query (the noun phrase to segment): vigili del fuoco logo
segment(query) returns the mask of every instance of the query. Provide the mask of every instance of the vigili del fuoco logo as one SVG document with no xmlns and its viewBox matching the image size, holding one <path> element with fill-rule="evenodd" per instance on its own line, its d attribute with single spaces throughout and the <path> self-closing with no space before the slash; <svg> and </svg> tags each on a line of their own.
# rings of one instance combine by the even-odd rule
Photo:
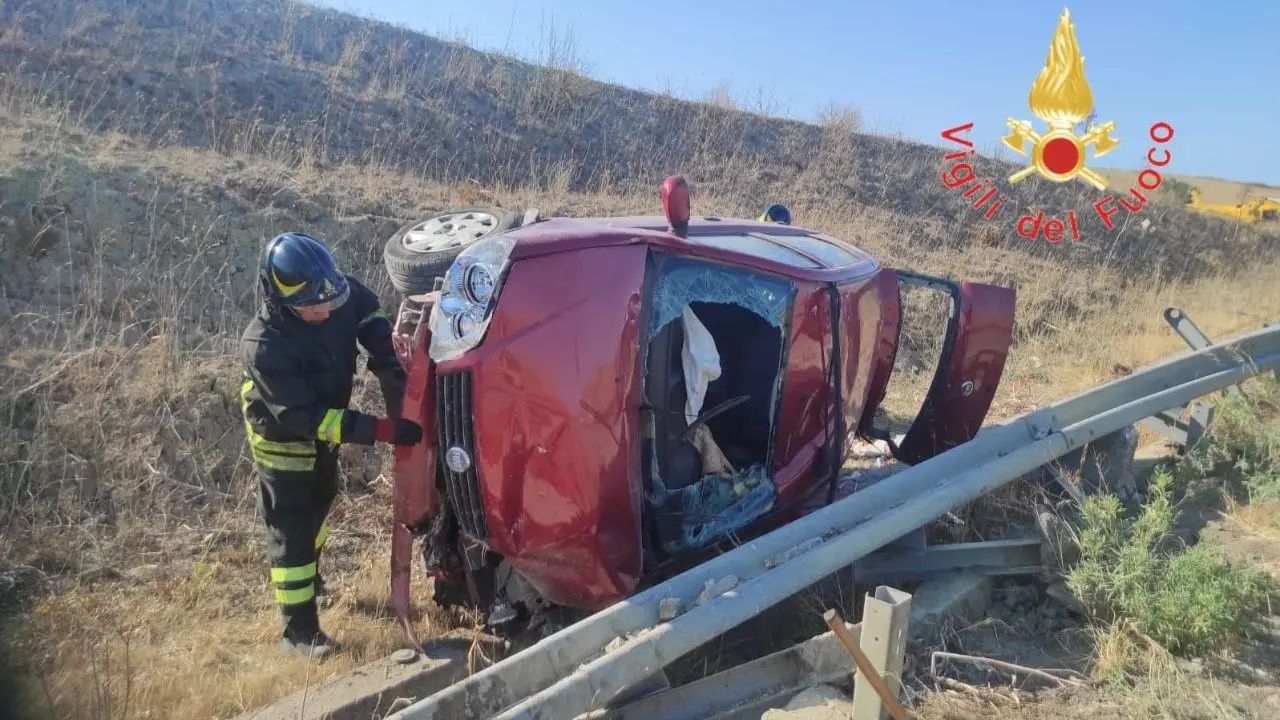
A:
<svg viewBox="0 0 1280 720">
<path fill-rule="evenodd" d="M 1077 42 L 1069 11 L 1064 9 L 1051 43 L 1047 59 L 1030 89 L 1029 110 L 1048 127 L 1040 132 L 1030 120 L 1010 118 L 1005 122 L 1010 132 L 1001 139 L 1005 145 L 1029 160 L 1029 164 L 1006 178 L 1014 186 L 1034 173 L 1056 183 L 1084 182 L 1104 194 L 1108 191 L 1107 179 L 1087 166 L 1087 149 L 1092 148 L 1092 158 L 1096 159 L 1115 149 L 1122 141 L 1111 134 L 1117 130 L 1115 121 L 1093 122 L 1094 98 L 1084 72 L 1084 59 Z M 988 219 L 994 219 L 1007 196 L 990 177 L 979 179 L 969 159 L 976 154 L 973 143 L 960 134 L 973 129 L 973 121 L 942 131 L 941 137 L 964 148 L 944 155 L 947 165 L 940 174 L 943 185 L 952 190 L 964 189 L 961 197 L 974 199 L 972 205 Z M 1144 210 L 1148 193 L 1156 191 L 1163 181 L 1159 171 L 1172 159 L 1166 144 L 1173 138 L 1174 128 L 1163 120 L 1150 126 L 1148 134 L 1152 144 L 1146 155 L 1148 166 L 1136 177 L 1137 185 L 1118 195 L 1107 193 L 1092 206 L 1101 223 L 1109 230 L 1115 227 L 1114 216 L 1123 209 L 1134 215 Z M 1033 240 L 1042 234 L 1048 242 L 1057 244 L 1068 234 L 1073 241 L 1081 238 L 1080 220 L 1072 209 L 1065 218 L 1047 217 L 1043 211 L 1018 217 L 1014 226 L 1019 235 Z M 1089 124 L 1079 136 L 1074 130 L 1087 120 Z"/>
</svg>

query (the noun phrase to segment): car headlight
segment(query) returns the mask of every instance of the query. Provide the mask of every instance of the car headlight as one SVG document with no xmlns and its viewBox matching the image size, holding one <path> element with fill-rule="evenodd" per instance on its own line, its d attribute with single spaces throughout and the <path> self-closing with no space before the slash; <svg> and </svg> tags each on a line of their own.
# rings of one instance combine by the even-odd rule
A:
<svg viewBox="0 0 1280 720">
<path fill-rule="evenodd" d="M 429 351 L 431 358 L 438 362 L 455 357 L 479 344 L 489 323 L 500 284 L 509 262 L 509 255 L 515 241 L 503 235 L 497 235 L 480 241 L 466 248 L 455 260 L 445 275 L 439 300 L 432 309 L 430 324 L 432 335 Z"/>
</svg>

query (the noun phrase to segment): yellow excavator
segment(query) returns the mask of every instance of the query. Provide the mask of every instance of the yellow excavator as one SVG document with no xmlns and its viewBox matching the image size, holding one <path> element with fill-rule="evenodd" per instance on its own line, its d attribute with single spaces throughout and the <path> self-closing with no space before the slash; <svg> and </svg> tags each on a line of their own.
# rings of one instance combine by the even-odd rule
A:
<svg viewBox="0 0 1280 720">
<path fill-rule="evenodd" d="M 1280 221 L 1280 202 L 1275 198 L 1260 198 L 1249 200 L 1241 204 L 1209 203 L 1204 202 L 1199 190 L 1193 187 L 1189 192 L 1187 207 L 1200 212 L 1217 215 L 1248 224 L 1273 223 Z"/>
</svg>

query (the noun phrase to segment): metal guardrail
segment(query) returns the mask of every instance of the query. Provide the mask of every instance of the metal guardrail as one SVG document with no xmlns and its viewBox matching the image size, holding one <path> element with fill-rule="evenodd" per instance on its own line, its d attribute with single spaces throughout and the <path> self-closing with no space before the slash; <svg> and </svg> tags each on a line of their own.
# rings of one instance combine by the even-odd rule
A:
<svg viewBox="0 0 1280 720">
<path fill-rule="evenodd" d="M 1176 407 L 1153 415 L 1141 421 L 1144 426 L 1162 436 L 1182 450 L 1197 443 L 1204 435 L 1212 421 L 1214 406 L 1201 400 L 1195 400 L 1186 407 Z M 1169 307 L 1164 310 L 1163 316 L 1167 324 L 1195 351 L 1210 346 L 1212 342 L 1180 307 Z M 1223 396 L 1239 395 L 1241 390 L 1233 385 L 1222 390 Z M 1178 418 L 1189 409 L 1189 416 L 1186 422 Z"/>
<path fill-rule="evenodd" d="M 855 493 L 597 613 L 432 696 L 391 715 L 388 720 L 495 718 L 503 720 L 565 720 L 601 707 L 625 690 L 692 650 L 812 584 L 954 508 L 1090 442 L 1150 416 L 1272 369 L 1280 376 L 1280 324 L 1161 361 L 1129 375 L 979 433 L 973 440 Z M 740 579 L 737 587 L 699 606 L 690 605 L 706 584 L 730 576 Z M 659 620 L 659 602 L 678 598 L 683 613 L 665 623 Z M 618 638 L 625 639 L 619 648 L 605 649 Z"/>
</svg>

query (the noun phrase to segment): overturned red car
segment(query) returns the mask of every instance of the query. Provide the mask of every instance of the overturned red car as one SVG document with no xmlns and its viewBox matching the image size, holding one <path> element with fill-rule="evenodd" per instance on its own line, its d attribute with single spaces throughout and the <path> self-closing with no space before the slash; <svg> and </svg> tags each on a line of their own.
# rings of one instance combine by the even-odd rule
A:
<svg viewBox="0 0 1280 720">
<path fill-rule="evenodd" d="M 498 208 L 471 208 L 406 225 L 386 242 L 385 261 L 395 287 L 405 296 L 396 325 L 398 348 L 409 375 L 403 414 L 428 430 L 422 445 L 396 449 L 392 593 L 397 614 L 407 619 L 413 543 L 418 537 L 438 603 L 477 606 L 496 632 L 527 631 L 601 609 L 720 550 L 721 544 L 760 534 L 833 500 L 849 437 L 889 439 L 872 421 L 887 389 L 898 345 L 903 285 L 921 284 L 951 295 L 952 309 L 940 363 L 919 414 L 892 452 L 900 462 L 914 464 L 971 439 L 982 424 L 1002 374 L 1015 315 L 1012 289 L 932 278 L 886 267 L 850 243 L 796 225 L 691 215 L 687 183 L 675 175 L 661 186 L 664 216 L 542 219 L 534 210 L 519 218 Z"/>
</svg>

